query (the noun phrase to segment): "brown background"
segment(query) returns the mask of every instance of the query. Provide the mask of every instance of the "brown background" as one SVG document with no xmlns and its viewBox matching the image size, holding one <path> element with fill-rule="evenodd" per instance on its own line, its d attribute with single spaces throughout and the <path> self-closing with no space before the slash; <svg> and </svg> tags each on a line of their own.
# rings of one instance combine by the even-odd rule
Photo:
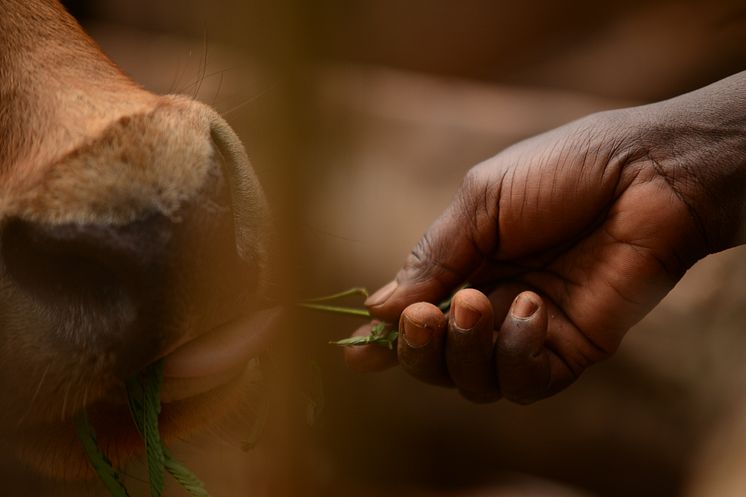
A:
<svg viewBox="0 0 746 497">
<path fill-rule="evenodd" d="M 133 77 L 155 92 L 189 92 L 223 111 L 242 136 L 278 210 L 281 228 L 295 230 L 292 268 L 299 294 L 316 295 L 362 284 L 374 288 L 390 279 L 413 243 L 448 202 L 467 168 L 515 141 L 597 110 L 667 98 L 739 71 L 745 63 L 746 16 L 740 2 L 609 2 L 368 0 L 273 3 L 107 0 L 70 4 L 102 48 Z M 602 496 L 675 496 L 694 484 L 695 495 L 721 495 L 711 480 L 726 481 L 736 473 L 721 462 L 738 449 L 717 441 L 718 430 L 729 434 L 730 417 L 739 417 L 744 381 L 746 270 L 743 249 L 712 257 L 695 267 L 660 307 L 633 330 L 615 357 L 587 372 L 579 383 L 555 398 L 525 408 L 500 402 L 489 406 L 469 405 L 452 392 L 420 385 L 397 370 L 369 377 L 346 372 L 339 354 L 325 343 L 350 331 L 357 321 L 307 317 L 307 327 L 296 331 L 304 360 L 320 363 L 326 391 L 325 412 L 315 426 L 302 433 L 309 494 L 436 495 L 491 488 L 489 495 L 560 495 L 558 490 L 541 488 L 534 478 L 548 479 Z M 206 455 L 196 450 L 191 457 L 214 487 L 240 493 L 248 477 L 234 447 L 228 444 Z M 727 468 L 714 477 L 714 468 Z"/>
</svg>

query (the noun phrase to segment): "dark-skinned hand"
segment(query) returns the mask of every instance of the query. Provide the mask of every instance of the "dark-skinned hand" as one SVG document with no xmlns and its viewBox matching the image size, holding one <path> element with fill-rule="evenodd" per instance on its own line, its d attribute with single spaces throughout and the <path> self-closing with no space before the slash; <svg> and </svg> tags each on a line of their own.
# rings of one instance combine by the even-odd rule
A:
<svg viewBox="0 0 746 497">
<path fill-rule="evenodd" d="M 743 72 L 693 93 L 649 106 L 598 113 L 519 143 L 470 170 L 452 202 L 413 249 L 395 278 L 365 301 L 375 318 L 399 325 L 400 337 L 396 352 L 372 345 L 345 350 L 348 366 L 360 371 L 376 371 L 398 364 L 411 375 L 427 383 L 456 387 L 467 399 L 483 403 L 503 397 L 524 404 L 553 394 L 571 384 L 587 367 L 613 354 L 626 332 L 645 315 L 671 290 L 690 266 L 705 255 L 740 243 L 740 222 L 744 210 L 746 155 L 746 78 Z M 450 312 L 444 315 L 434 304 L 454 294 Z M 356 330 L 355 335 L 369 334 L 370 324 Z"/>
</svg>

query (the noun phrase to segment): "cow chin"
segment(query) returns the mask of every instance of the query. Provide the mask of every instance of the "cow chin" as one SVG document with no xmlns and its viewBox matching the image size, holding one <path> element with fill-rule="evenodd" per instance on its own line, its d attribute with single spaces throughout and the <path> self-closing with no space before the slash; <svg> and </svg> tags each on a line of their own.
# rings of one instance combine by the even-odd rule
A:
<svg viewBox="0 0 746 497">
<path fill-rule="evenodd" d="M 195 396 L 172 402 L 163 402 L 160 420 L 161 437 L 165 444 L 181 439 L 197 431 L 208 430 L 212 433 L 225 433 L 236 439 L 227 442 L 238 444 L 244 442 L 257 418 L 266 393 L 256 361 L 251 361 L 236 376 L 218 387 Z M 74 481 L 94 478 L 95 474 L 78 438 L 72 420 L 66 422 L 34 427 L 33 431 L 23 431 L 18 446 L 18 456 L 21 461 L 40 474 L 57 480 Z M 123 467 L 132 460 L 143 456 L 145 450 L 142 440 L 131 419 L 126 404 L 103 401 L 89 406 L 87 410 L 90 421 L 95 428 L 98 444 L 115 467 Z"/>
</svg>

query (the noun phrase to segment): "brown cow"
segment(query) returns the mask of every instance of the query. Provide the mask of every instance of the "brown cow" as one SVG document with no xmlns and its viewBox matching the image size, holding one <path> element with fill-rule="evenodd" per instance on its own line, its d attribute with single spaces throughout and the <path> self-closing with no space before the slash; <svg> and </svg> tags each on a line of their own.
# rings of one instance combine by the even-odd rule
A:
<svg viewBox="0 0 746 497">
<path fill-rule="evenodd" d="M 181 96 L 157 96 L 136 85 L 110 61 L 55 0 L 0 0 L 0 229 L 0 390 L 5 401 L 0 412 L 0 438 L 8 443 L 11 456 L 45 474 L 66 479 L 91 475 L 73 430 L 73 418 L 88 409 L 102 445 L 117 465 L 137 453 L 138 437 L 128 417 L 122 381 L 158 358 L 166 357 L 162 430 L 167 437 L 178 436 L 198 424 L 206 409 L 225 411 L 245 397 L 237 394 L 249 360 L 260 351 L 266 332 L 251 317 L 267 315 L 255 312 L 267 275 L 268 213 L 263 194 L 239 140 L 220 116 L 208 107 Z"/>
</svg>

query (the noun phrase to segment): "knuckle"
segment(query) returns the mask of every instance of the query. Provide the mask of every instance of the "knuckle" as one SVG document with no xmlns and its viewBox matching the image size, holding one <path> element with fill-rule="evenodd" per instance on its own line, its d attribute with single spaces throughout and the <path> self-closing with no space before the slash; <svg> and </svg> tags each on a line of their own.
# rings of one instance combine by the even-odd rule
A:
<svg viewBox="0 0 746 497">
<path fill-rule="evenodd" d="M 440 239 L 436 239 L 431 233 L 427 233 L 422 237 L 411 251 L 404 264 L 400 272 L 398 279 L 403 279 L 416 284 L 433 280 L 437 281 L 441 281 L 445 275 L 451 276 L 457 272 L 444 262 L 449 247 L 445 244 L 450 240 Z"/>
</svg>

